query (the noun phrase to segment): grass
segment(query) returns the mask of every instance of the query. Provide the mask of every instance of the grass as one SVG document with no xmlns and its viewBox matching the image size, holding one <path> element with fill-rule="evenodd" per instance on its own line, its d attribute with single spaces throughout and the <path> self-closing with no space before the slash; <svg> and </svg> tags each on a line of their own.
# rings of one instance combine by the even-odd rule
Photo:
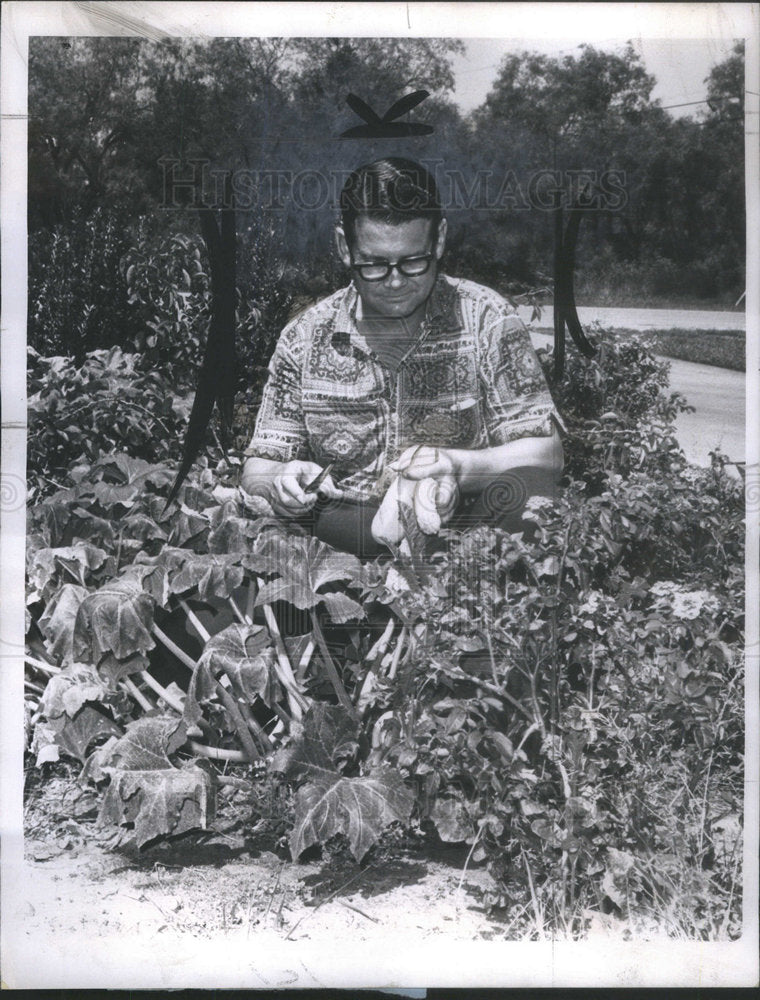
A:
<svg viewBox="0 0 760 1000">
<path fill-rule="evenodd" d="M 642 333 L 658 354 L 677 359 L 739 371 L 746 371 L 745 348 L 746 337 L 744 331 L 717 331 L 700 329 L 687 331 L 676 329 L 646 331 Z"/>
<path fill-rule="evenodd" d="M 655 353 L 665 357 L 742 372 L 746 371 L 746 333 L 740 330 L 720 331 L 701 329 L 690 330 L 674 329 L 657 329 L 643 331 L 620 327 L 615 327 L 613 332 L 619 335 L 632 334 L 643 338 L 653 346 Z M 540 333 L 550 334 L 547 329 L 538 329 Z M 551 317 L 550 310 L 542 315 Z"/>
</svg>

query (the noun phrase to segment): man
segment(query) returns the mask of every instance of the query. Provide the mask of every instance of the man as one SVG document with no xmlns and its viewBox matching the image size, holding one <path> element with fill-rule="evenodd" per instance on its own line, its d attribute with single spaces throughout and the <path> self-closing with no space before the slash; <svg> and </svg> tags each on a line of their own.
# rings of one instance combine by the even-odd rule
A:
<svg viewBox="0 0 760 1000">
<path fill-rule="evenodd" d="M 441 498 L 455 490 L 462 496 L 459 512 L 519 530 L 519 513 L 528 494 L 551 492 L 563 465 L 557 414 L 525 327 L 512 308 L 495 292 L 469 281 L 448 278 L 438 271 L 448 232 L 433 176 L 419 164 L 394 156 L 361 167 L 350 175 L 341 194 L 341 219 L 336 228 L 337 249 L 353 283 L 303 312 L 284 329 L 272 358 L 258 418 L 242 474 L 243 489 L 265 496 L 279 515 L 296 520 L 309 514 L 318 499 L 308 486 L 329 466 L 319 491 L 329 502 L 316 518 L 316 534 L 340 547 L 368 555 L 378 550 L 369 530 L 381 499 L 399 474 L 407 481 L 436 480 Z"/>
</svg>

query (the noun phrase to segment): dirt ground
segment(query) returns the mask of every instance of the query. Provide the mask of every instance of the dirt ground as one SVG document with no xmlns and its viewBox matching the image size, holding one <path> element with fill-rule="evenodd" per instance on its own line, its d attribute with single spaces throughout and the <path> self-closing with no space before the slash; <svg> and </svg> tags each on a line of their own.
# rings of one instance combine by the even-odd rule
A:
<svg viewBox="0 0 760 1000">
<path fill-rule="evenodd" d="M 38 785 L 29 796 L 26 813 L 25 864 L 22 912 L 24 931 L 31 939 L 75 931 L 93 937 L 136 933 L 150 936 L 209 938 L 218 935 L 273 935 L 284 941 L 331 941 L 337 936 L 359 941 L 439 935 L 458 940 L 491 940 L 508 932 L 508 925 L 489 916 L 482 897 L 494 886 L 485 868 L 466 864 L 467 849 L 441 846 L 437 850 L 401 844 L 373 853 L 360 865 L 344 850 L 303 863 L 293 863 L 281 845 L 262 846 L 246 827 L 245 793 L 234 792 L 224 797 L 213 832 L 193 834 L 138 851 L 108 848 L 95 823 L 97 799 L 65 778 L 53 777 Z"/>
<path fill-rule="evenodd" d="M 489 912 L 488 895 L 496 888 L 485 867 L 469 862 L 466 845 L 431 845 L 400 838 L 374 849 L 360 865 L 342 848 L 294 864 L 283 841 L 251 821 L 250 792 L 235 787 L 222 794 L 214 829 L 151 845 L 141 851 L 109 844 L 110 833 L 97 828 L 98 798 L 55 766 L 53 773 L 27 772 L 24 857 L 16 866 L 4 864 L 3 981 L 12 988 L 224 988 L 485 986 L 567 982 L 577 986 L 669 982 L 674 942 L 669 941 L 656 966 L 648 953 L 623 951 L 614 925 L 598 915 L 592 934 L 594 949 L 579 962 L 573 943 L 554 939 L 528 945 L 529 903 Z M 717 984 L 730 956 L 725 954 L 711 966 Z"/>
</svg>

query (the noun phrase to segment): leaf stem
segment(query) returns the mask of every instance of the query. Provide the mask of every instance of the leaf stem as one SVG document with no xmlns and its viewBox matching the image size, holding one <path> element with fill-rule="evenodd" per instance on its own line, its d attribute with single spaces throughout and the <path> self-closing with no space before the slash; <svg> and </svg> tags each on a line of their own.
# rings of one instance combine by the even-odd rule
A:
<svg viewBox="0 0 760 1000">
<path fill-rule="evenodd" d="M 140 676 L 144 683 L 148 686 L 170 707 L 182 715 L 185 709 L 179 699 L 166 690 L 160 683 L 156 681 L 148 671 L 141 671 Z"/>
<path fill-rule="evenodd" d="M 311 615 L 313 631 L 319 648 L 326 671 L 340 703 L 345 708 L 352 720 L 358 722 L 358 714 L 342 683 L 326 643 L 316 610 L 313 610 Z"/>
<path fill-rule="evenodd" d="M 466 872 L 469 864 L 479 840 L 482 834 L 486 824 L 485 820 L 480 821 L 477 832 L 469 851 L 458 883 L 456 891 L 458 895 L 461 891 Z"/>
<path fill-rule="evenodd" d="M 490 628 L 486 627 L 484 633 L 488 650 L 491 670 L 494 684 L 498 685 L 499 681 L 496 666 L 493 645 L 491 637 Z"/>
<path fill-rule="evenodd" d="M 52 676 L 61 672 L 61 668 L 55 665 L 46 663 L 45 662 L 25 654 L 24 657 L 25 662 L 42 672 Z"/>
<path fill-rule="evenodd" d="M 217 679 L 216 684 L 217 692 L 230 717 L 239 739 L 243 746 L 246 757 L 252 764 L 260 759 L 261 755 L 256 747 L 243 716 L 235 699 Z"/>
<path fill-rule="evenodd" d="M 194 672 L 196 665 L 195 661 L 163 632 L 159 626 L 154 623 L 152 627 L 152 632 L 162 645 L 190 670 Z"/>
<path fill-rule="evenodd" d="M 366 659 L 371 662 L 378 658 L 383 653 L 389 642 L 396 625 L 395 619 L 391 616 L 389 619 L 384 631 L 378 640 L 374 644 L 368 652 Z"/>
<path fill-rule="evenodd" d="M 188 619 L 194 627 L 199 636 L 204 642 L 208 641 L 211 635 L 199 619 L 186 600 L 179 598 L 180 605 L 185 612 Z"/>
<path fill-rule="evenodd" d="M 451 675 L 458 679 L 465 680 L 490 692 L 505 700 L 519 711 L 532 723 L 536 722 L 543 733 L 543 727 L 540 720 L 536 720 L 532 714 L 516 699 L 505 690 L 482 678 L 472 676 L 459 669 L 451 670 Z"/>
<path fill-rule="evenodd" d="M 240 624 L 247 625 L 252 625 L 252 618 L 247 617 L 240 609 L 231 593 L 228 598 L 231 607 Z"/>
<path fill-rule="evenodd" d="M 223 664 L 222 669 L 230 684 L 237 698 L 236 703 L 250 731 L 259 739 L 263 746 L 265 752 L 271 748 L 272 741 L 269 736 L 256 720 L 251 711 L 249 706 L 246 702 L 246 696 L 242 688 L 238 683 L 232 671 Z"/>
<path fill-rule="evenodd" d="M 258 592 L 258 585 L 255 577 L 251 577 L 248 584 L 246 611 L 246 616 L 252 623 L 254 614 L 255 603 Z"/>
<path fill-rule="evenodd" d="M 153 711 L 155 707 L 150 702 L 139 690 L 130 677 L 124 677 L 122 681 L 123 686 L 139 705 L 147 712 Z"/>
<path fill-rule="evenodd" d="M 247 763 L 248 759 L 245 754 L 239 751 L 212 747 L 189 740 L 188 745 L 193 752 L 201 756 L 214 760 L 226 761 L 233 763 Z"/>
<path fill-rule="evenodd" d="M 299 690 L 292 669 L 271 605 L 263 603 L 262 607 L 266 623 L 275 646 L 277 664 L 276 669 L 279 679 L 286 691 L 292 714 L 294 719 L 300 720 L 308 707 L 308 703 Z"/>
<path fill-rule="evenodd" d="M 408 626 L 403 626 L 398 638 L 388 673 L 388 678 L 391 680 L 395 679 L 403 647 L 408 636 Z"/>
<path fill-rule="evenodd" d="M 365 658 L 365 667 L 356 685 L 354 702 L 360 717 L 363 717 L 366 708 L 369 695 L 372 689 L 374 677 L 377 672 L 377 661 L 381 659 L 389 643 L 396 625 L 396 619 L 391 615 L 382 634 L 369 650 Z"/>
<path fill-rule="evenodd" d="M 297 670 L 297 676 L 299 681 L 303 681 L 305 673 L 314 651 L 315 647 L 315 643 L 313 639 L 309 639 L 300 658 Z"/>
</svg>

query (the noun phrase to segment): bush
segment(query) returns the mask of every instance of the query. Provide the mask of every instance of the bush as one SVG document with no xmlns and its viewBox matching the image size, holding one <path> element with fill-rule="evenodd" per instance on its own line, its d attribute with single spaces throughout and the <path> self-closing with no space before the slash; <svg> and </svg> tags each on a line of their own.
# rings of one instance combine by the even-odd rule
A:
<svg viewBox="0 0 760 1000">
<path fill-rule="evenodd" d="M 123 347 L 131 325 L 125 281 L 119 270 L 120 261 L 130 246 L 129 232 L 123 220 L 97 208 L 91 216 L 85 216 L 79 209 L 74 212 L 71 221 L 52 230 L 37 230 L 29 235 L 28 343 L 42 355 L 62 354 L 72 356 L 81 361 L 88 351 L 118 345 Z"/>
<path fill-rule="evenodd" d="M 695 363 L 711 365 L 737 371 L 746 371 L 746 337 L 743 331 L 720 332 L 712 330 L 685 330 L 672 329 L 647 332 L 645 337 L 652 349 L 665 356 Z"/>
<path fill-rule="evenodd" d="M 568 436 L 565 442 L 565 469 L 569 477 L 585 482 L 592 493 L 598 492 L 613 474 L 627 475 L 634 470 L 650 473 L 678 472 L 685 467 L 685 460 L 677 444 L 673 423 L 678 413 L 688 410 L 689 406 L 679 393 L 667 393 L 669 364 L 654 356 L 642 337 L 613 335 L 602 331 L 594 340 L 598 353 L 590 361 L 571 348 L 567 353 L 564 376 L 558 381 L 554 376 L 552 354 L 544 350 L 538 352 L 555 401 L 567 426 Z"/>
<path fill-rule="evenodd" d="M 189 399 L 176 395 L 162 373 L 144 368 L 144 359 L 138 354 L 124 354 L 119 347 L 89 352 L 81 365 L 66 357 L 43 357 L 29 347 L 28 402 L 28 437 L 27 452 L 28 482 L 32 497 L 37 501 L 68 481 L 71 468 L 85 470 L 102 455 L 123 451 L 136 458 L 154 462 L 175 459 L 179 454 L 189 411 Z"/>
<path fill-rule="evenodd" d="M 179 389 L 193 383 L 202 359 L 211 310 L 210 280 L 204 260 L 205 248 L 202 238 L 177 234 L 153 244 L 151 240 L 143 240 L 128 249 L 119 262 L 119 273 L 126 287 L 130 309 L 129 328 L 125 333 L 132 348 L 141 354 L 143 366 L 161 372 L 169 384 Z"/>
</svg>

